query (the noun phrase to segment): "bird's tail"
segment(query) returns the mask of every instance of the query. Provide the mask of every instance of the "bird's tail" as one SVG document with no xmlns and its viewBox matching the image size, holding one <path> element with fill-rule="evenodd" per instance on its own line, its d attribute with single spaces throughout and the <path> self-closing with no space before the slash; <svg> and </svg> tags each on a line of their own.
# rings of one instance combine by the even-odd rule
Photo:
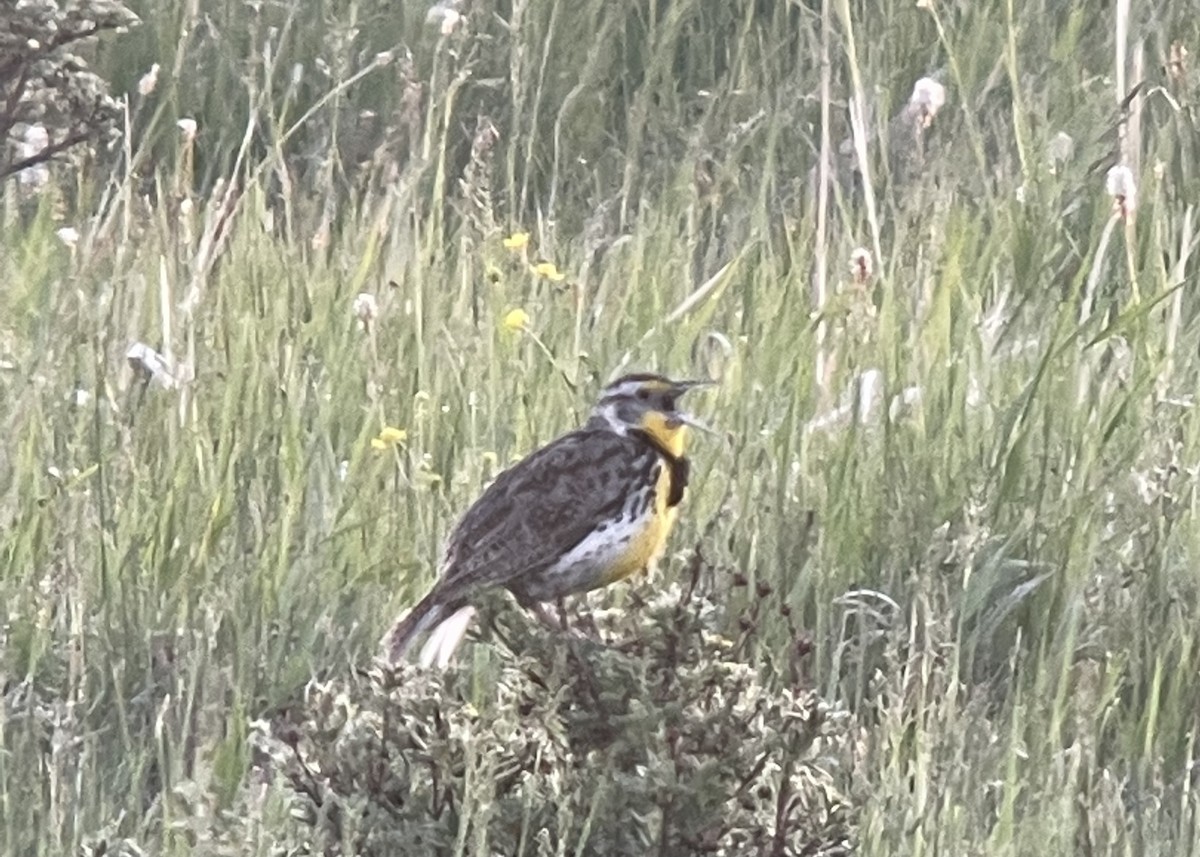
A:
<svg viewBox="0 0 1200 857">
<path fill-rule="evenodd" d="M 432 630 L 428 640 L 422 648 L 419 660 L 423 668 L 435 663 L 442 669 L 446 667 L 462 639 L 475 613 L 474 608 L 468 605 L 456 604 L 446 605 L 443 596 L 434 589 L 393 625 L 382 641 L 388 662 L 393 665 L 398 664 L 420 634 Z"/>
<path fill-rule="evenodd" d="M 435 588 L 394 623 L 381 642 L 389 663 L 393 665 L 399 663 L 417 636 L 434 626 L 442 617 L 444 610 Z"/>
<path fill-rule="evenodd" d="M 424 669 L 436 663 L 438 669 L 445 669 L 462 641 L 476 611 L 474 607 L 464 604 L 435 626 L 420 651 L 419 662 Z"/>
</svg>

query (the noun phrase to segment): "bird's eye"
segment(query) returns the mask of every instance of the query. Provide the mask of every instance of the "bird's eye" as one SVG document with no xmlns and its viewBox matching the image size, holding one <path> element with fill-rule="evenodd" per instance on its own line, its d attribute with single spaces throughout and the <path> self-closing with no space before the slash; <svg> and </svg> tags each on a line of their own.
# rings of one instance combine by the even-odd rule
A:
<svg viewBox="0 0 1200 857">
<path fill-rule="evenodd" d="M 649 398 L 650 394 L 648 390 L 644 388 L 640 388 L 642 389 L 638 389 L 636 395 L 638 399 L 642 400 L 646 400 Z"/>
</svg>

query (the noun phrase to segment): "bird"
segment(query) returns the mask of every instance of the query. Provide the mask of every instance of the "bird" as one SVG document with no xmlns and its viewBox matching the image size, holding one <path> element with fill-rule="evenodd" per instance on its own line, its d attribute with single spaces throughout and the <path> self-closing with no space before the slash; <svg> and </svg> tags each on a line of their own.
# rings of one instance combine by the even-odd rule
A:
<svg viewBox="0 0 1200 857">
<path fill-rule="evenodd" d="M 476 612 L 473 602 L 485 592 L 505 587 L 521 606 L 553 625 L 543 604 L 619 582 L 654 565 L 663 552 L 690 479 L 690 463 L 685 454 L 689 427 L 711 432 L 703 422 L 679 407 L 681 397 L 692 389 L 712 385 L 712 381 L 676 380 L 654 373 L 626 374 L 605 386 L 585 423 L 544 445 L 499 474 L 456 523 L 446 544 L 437 580 L 426 595 L 391 627 L 382 642 L 387 663 L 396 666 L 421 634 L 429 632 L 418 659 L 422 667 L 447 668 Z"/>
</svg>

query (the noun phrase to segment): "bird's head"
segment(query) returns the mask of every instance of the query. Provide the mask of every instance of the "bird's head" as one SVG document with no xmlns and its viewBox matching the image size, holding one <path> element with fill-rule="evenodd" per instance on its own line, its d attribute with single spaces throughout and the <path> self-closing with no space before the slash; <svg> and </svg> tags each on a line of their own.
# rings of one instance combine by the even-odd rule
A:
<svg viewBox="0 0 1200 857">
<path fill-rule="evenodd" d="M 593 413 L 594 420 L 622 434 L 632 430 L 643 430 L 663 449 L 677 457 L 683 455 L 688 425 L 708 432 L 706 426 L 679 406 L 679 399 L 690 390 L 712 384 L 708 381 L 676 381 L 660 375 L 645 373 L 625 375 L 607 385 L 603 390 Z"/>
</svg>

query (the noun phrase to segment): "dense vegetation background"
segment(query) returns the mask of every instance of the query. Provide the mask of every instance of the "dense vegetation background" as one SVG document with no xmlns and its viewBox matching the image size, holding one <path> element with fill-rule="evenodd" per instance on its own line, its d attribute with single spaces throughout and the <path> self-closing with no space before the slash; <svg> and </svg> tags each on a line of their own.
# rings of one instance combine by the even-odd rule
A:
<svg viewBox="0 0 1200 857">
<path fill-rule="evenodd" d="M 4 184 L 0 260 L 0 854 L 752 854 L 1200 854 L 1200 561 L 1196 224 L 1200 20 L 1191 3 L 853 0 L 477 0 L 432 8 L 411 0 L 129 0 L 141 24 L 68 45 L 71 61 L 34 79 L 50 89 L 89 67 L 115 98 L 93 117 L 75 101 L 3 125 L 6 168 L 18 164 L 39 121 L 53 143 L 71 121 L 113 122 L 116 129 Z M 498 468 L 581 419 L 598 385 L 624 367 L 718 376 L 722 385 L 695 404 L 721 434 L 697 441 L 688 510 L 656 584 L 596 594 L 573 605 L 615 643 L 606 650 L 555 640 L 502 604 L 446 679 L 372 665 L 382 630 L 429 583 L 447 527 Z M 5 39 L 36 53 L 23 24 L 55 5 L 23 1 L 0 10 Z M 946 87 L 941 110 L 908 101 L 924 75 Z M 63 4 L 85 20 L 118 4 Z M 17 68 L 0 62 L 10 117 Z"/>
</svg>

